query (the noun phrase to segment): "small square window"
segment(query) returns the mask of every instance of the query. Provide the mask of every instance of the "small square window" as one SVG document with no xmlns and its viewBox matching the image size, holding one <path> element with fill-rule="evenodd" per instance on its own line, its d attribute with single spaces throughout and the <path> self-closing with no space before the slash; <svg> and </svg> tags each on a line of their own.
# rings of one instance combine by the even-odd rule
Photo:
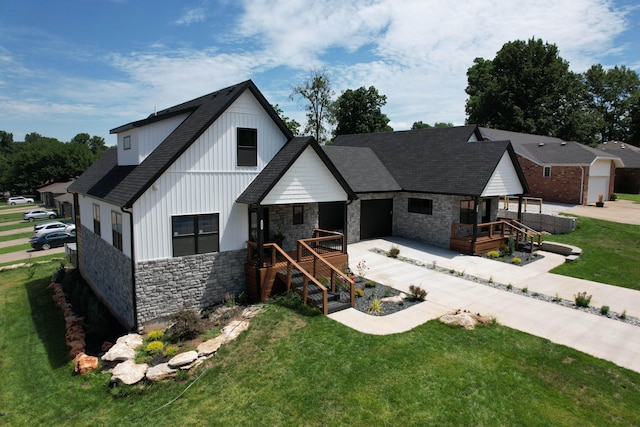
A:
<svg viewBox="0 0 640 427">
<path fill-rule="evenodd" d="M 131 149 L 131 136 L 129 135 L 123 137 L 123 148 L 124 150 L 128 150 Z"/>
<path fill-rule="evenodd" d="M 546 166 L 545 168 L 544 166 L 543 175 L 545 177 L 550 177 L 551 175 L 551 168 L 550 166 Z"/>
<path fill-rule="evenodd" d="M 304 212 L 303 205 L 294 205 L 293 208 L 293 225 L 297 225 L 304 224 Z"/>
</svg>

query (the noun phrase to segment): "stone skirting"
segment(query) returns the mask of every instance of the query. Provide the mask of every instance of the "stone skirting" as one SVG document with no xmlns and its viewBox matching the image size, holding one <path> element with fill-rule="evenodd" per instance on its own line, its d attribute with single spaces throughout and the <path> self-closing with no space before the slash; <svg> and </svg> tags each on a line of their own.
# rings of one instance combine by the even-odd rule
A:
<svg viewBox="0 0 640 427">
<path fill-rule="evenodd" d="M 539 232 L 547 232 L 553 234 L 566 234 L 572 231 L 576 228 L 577 224 L 576 218 L 559 216 L 544 214 L 522 212 L 522 223 L 527 226 Z M 517 213 L 500 209 L 498 215 L 501 217 L 513 219 L 517 219 Z"/>
<path fill-rule="evenodd" d="M 223 301 L 228 294 L 236 296 L 245 289 L 244 265 L 246 260 L 246 249 L 233 251 L 187 256 L 176 258 L 137 262 L 135 270 L 138 324 L 139 328 L 150 322 L 162 322 L 171 314 L 187 306 L 194 308 L 199 310 Z"/>
<path fill-rule="evenodd" d="M 81 226 L 78 244 L 80 249 L 79 254 L 79 267 L 83 277 L 92 289 L 94 293 L 120 322 L 124 326 L 129 329 L 135 327 L 132 285 L 131 259 L 85 226 Z"/>
</svg>

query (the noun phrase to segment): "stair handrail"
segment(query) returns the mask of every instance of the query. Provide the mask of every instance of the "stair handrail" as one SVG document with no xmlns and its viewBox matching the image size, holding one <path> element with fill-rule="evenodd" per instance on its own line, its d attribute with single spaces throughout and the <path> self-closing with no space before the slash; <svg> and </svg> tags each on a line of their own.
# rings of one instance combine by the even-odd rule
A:
<svg viewBox="0 0 640 427">
<path fill-rule="evenodd" d="M 304 303 L 306 304 L 308 300 L 308 282 L 310 281 L 321 289 L 323 296 L 323 314 L 328 316 L 328 289 L 323 285 L 312 275 L 285 252 L 280 246 L 275 243 L 265 243 L 262 247 L 270 248 L 274 251 L 276 251 L 287 261 L 287 290 L 289 290 L 291 286 L 291 267 L 295 268 L 301 272 L 303 276 L 303 293 L 302 298 Z M 247 243 L 253 243 L 252 241 Z"/>
<path fill-rule="evenodd" d="M 515 228 L 519 231 L 524 233 L 528 237 L 538 237 L 538 245 L 540 245 L 542 233 L 539 232 L 514 219 L 503 219 L 504 222 L 513 228 Z"/>
<path fill-rule="evenodd" d="M 308 251 L 309 251 L 314 258 L 314 271 L 315 269 L 315 262 L 319 261 L 327 267 L 328 267 L 331 272 L 330 282 L 331 284 L 332 292 L 335 292 L 335 286 L 333 274 L 339 277 L 344 281 L 349 282 L 350 292 L 350 301 L 351 307 L 355 306 L 355 284 L 354 280 L 350 278 L 347 274 L 342 272 L 338 269 L 328 262 L 321 256 L 303 240 L 298 240 L 298 244 L 303 247 Z"/>
</svg>

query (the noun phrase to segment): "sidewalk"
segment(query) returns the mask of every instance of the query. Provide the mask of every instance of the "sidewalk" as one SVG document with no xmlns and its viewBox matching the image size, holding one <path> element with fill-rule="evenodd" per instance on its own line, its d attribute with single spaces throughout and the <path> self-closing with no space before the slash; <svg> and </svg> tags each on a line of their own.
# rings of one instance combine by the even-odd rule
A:
<svg viewBox="0 0 640 427">
<path fill-rule="evenodd" d="M 434 261 L 439 266 L 486 279 L 492 277 L 495 282 L 513 285 L 517 288 L 528 287 L 529 291 L 555 296 L 556 292 L 565 299 L 573 300 L 573 294 L 583 290 L 593 295 L 592 306 L 609 305 L 612 311 L 627 309 L 628 315 L 640 317 L 640 292 L 598 283 L 547 273 L 548 269 L 564 261 L 563 257 L 543 252 L 545 258 L 522 268 L 474 256 L 461 255 L 451 251 L 399 238 L 369 240 L 349 245 L 350 265 L 354 266 L 364 259 L 368 265 L 367 277 L 406 292 L 411 284 L 419 286 L 428 292 L 427 301 L 392 315 L 376 317 L 351 309 L 331 314 L 329 317 L 361 332 L 379 335 L 404 332 L 455 309 L 463 309 L 496 317 L 499 323 L 576 349 L 591 355 L 611 361 L 621 366 L 640 372 L 640 327 L 521 295 L 500 290 L 452 275 L 442 273 L 370 252 L 372 248 L 387 250 L 393 245 L 400 247 L 400 255 L 430 264 Z"/>
</svg>

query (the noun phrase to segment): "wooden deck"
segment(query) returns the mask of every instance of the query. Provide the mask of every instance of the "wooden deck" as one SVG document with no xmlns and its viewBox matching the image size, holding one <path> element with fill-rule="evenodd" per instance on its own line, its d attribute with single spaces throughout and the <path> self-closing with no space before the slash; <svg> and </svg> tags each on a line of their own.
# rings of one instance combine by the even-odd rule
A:
<svg viewBox="0 0 640 427">
<path fill-rule="evenodd" d="M 491 251 L 500 251 L 502 247 L 508 244 L 510 238 L 513 238 L 518 246 L 522 247 L 526 245 L 531 252 L 541 244 L 541 233 L 538 232 L 514 220 L 503 219 L 498 221 L 487 223 L 477 224 L 475 243 L 473 240 L 473 224 L 452 223 L 452 230 L 450 242 L 450 249 L 467 254 L 482 254 Z"/>
</svg>

